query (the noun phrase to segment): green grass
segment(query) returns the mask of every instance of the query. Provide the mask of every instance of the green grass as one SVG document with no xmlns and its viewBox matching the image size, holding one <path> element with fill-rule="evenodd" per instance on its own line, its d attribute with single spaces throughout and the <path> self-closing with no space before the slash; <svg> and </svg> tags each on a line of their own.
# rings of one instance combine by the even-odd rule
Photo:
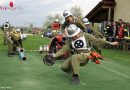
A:
<svg viewBox="0 0 130 90">
<path fill-rule="evenodd" d="M 107 60 L 101 61 L 101 63 L 100 65 L 96 65 L 95 63 L 90 62 L 85 66 L 80 68 L 80 79 L 81 81 L 79 85 L 74 86 L 70 84 L 71 77 L 72 76 L 65 73 L 60 69 L 60 65 L 61 65 L 63 61 L 58 61 L 52 66 L 48 66 L 44 65 L 42 61 L 43 55 L 36 52 L 25 52 L 25 54 L 27 57 L 27 61 L 23 62 L 22 63 L 17 55 L 13 57 L 7 57 L 5 50 L 0 52 L 0 57 L 2 57 L 2 59 L 0 59 L 0 87 L 7 87 L 5 86 L 12 87 L 8 90 L 87 90 L 124 90 L 129 90 L 130 86 L 130 74 L 129 70 L 130 66 L 123 64 L 119 61 L 114 60 L 110 58 Z M 103 56 L 104 55 L 111 52 L 111 50 L 106 50 L 104 51 L 103 52 Z M 1 90 L 6 90 L 4 89 L 0 89 Z M 106 55 L 106 57 L 108 56 L 110 55 Z M 113 55 L 116 56 L 116 55 L 117 54 Z"/>
<path fill-rule="evenodd" d="M 130 52 L 128 51 L 129 52 L 117 50 L 107 49 L 105 50 L 103 50 L 103 54 L 105 57 L 106 58 L 109 60 L 109 58 L 114 60 L 115 61 L 123 64 L 130 65 Z M 108 52 L 109 52 L 109 53 L 108 54 Z"/>
<path fill-rule="evenodd" d="M 49 44 L 51 39 L 46 37 L 43 37 L 43 38 L 39 35 L 35 36 L 28 36 L 26 40 L 24 41 L 23 42 L 23 43 L 25 50 L 38 50 L 40 45 L 45 46 L 43 45 L 48 45 Z"/>
<path fill-rule="evenodd" d="M 38 50 L 40 45 L 45 46 L 43 45 L 48 45 L 50 42 L 50 38 L 44 37 L 43 38 L 39 35 L 31 35 L 27 36 L 27 39 L 23 41 L 23 45 L 25 50 Z M 3 37 L 2 30 L 0 30 L 0 50 L 3 50 L 1 51 L 5 50 L 4 51 L 7 50 L 7 44 L 5 47 L 3 44 Z"/>
<path fill-rule="evenodd" d="M 103 55 L 105 58 L 105 60 L 102 60 L 100 65 L 96 65 L 95 63 L 91 62 L 89 62 L 86 66 L 82 67 L 80 67 L 80 76 L 79 74 L 80 80 L 80 84 L 75 86 L 74 86 L 70 84 L 71 76 L 63 72 L 60 68 L 60 66 L 63 62 L 63 60 L 59 60 L 52 66 L 48 66 L 44 65 L 42 61 L 44 54 L 38 54 L 38 52 L 32 52 L 26 51 L 25 54 L 27 58 L 28 59 L 24 62 L 20 61 L 18 55 L 16 55 L 12 57 L 7 57 L 7 46 L 3 46 L 2 43 L 2 39 L 0 42 L 0 90 L 6 90 L 4 87 L 11 87 L 7 90 L 128 90 L 130 89 L 130 69 L 129 71 L 130 65 L 130 52 L 119 51 L 117 50 L 106 49 L 102 51 Z M 51 39 L 46 38 L 42 38 L 39 36 L 29 36 L 24 42 L 24 46 L 25 50 L 36 50 L 41 45 L 45 45 L 49 43 Z"/>
<path fill-rule="evenodd" d="M 6 50 L 6 48 L 3 44 L 3 32 L 0 28 L 0 52 L 2 50 Z"/>
</svg>

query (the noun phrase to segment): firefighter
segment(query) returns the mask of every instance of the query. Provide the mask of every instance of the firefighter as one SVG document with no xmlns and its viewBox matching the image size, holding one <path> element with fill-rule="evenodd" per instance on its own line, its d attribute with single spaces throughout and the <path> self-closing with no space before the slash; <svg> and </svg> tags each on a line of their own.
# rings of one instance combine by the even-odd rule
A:
<svg viewBox="0 0 130 90">
<path fill-rule="evenodd" d="M 65 21 L 62 26 L 62 32 L 66 33 L 64 31 L 65 27 L 69 26 L 70 24 L 74 24 L 79 27 L 82 31 L 84 31 L 86 27 L 85 26 L 82 21 L 83 20 L 81 20 L 78 18 L 74 17 L 70 11 L 68 10 L 64 10 L 63 15 L 65 19 Z"/>
<path fill-rule="evenodd" d="M 86 31 L 91 34 L 93 34 L 96 38 L 100 38 L 104 39 L 105 37 L 101 34 L 102 33 L 97 30 L 92 27 L 94 26 L 92 26 L 87 18 L 83 18 L 83 23 L 84 23 L 86 27 Z"/>
<path fill-rule="evenodd" d="M 22 43 L 22 41 L 20 33 L 20 29 L 18 28 L 16 29 L 14 29 L 10 36 L 11 36 L 11 40 L 13 41 L 13 51 L 15 55 L 19 55 L 20 59 L 24 61 L 26 60 L 26 56 L 24 55 L 24 51 Z"/>
<path fill-rule="evenodd" d="M 16 31 L 19 37 L 19 40 L 18 40 L 20 48 L 23 48 L 23 42 L 22 44 L 23 39 L 22 35 L 21 30 L 20 28 L 17 28 Z"/>
<path fill-rule="evenodd" d="M 93 35 L 86 33 L 82 33 L 80 28 L 78 27 L 74 24 L 71 24 L 65 28 L 67 37 L 69 38 L 66 42 L 66 43 L 59 51 L 52 55 L 52 56 L 56 58 L 64 54 L 64 52 L 72 52 L 72 51 L 74 52 L 73 55 L 66 59 L 61 66 L 61 69 L 65 72 L 72 75 L 72 81 L 71 79 L 72 84 L 79 84 L 80 80 L 79 79 L 79 66 L 83 66 L 87 64 L 89 60 L 90 59 L 86 57 L 89 57 L 91 53 L 91 49 L 89 44 L 92 43 L 96 44 L 98 46 L 103 46 L 107 44 L 113 45 L 117 45 L 119 43 L 117 42 L 109 42 L 103 39 L 98 39 L 93 36 Z"/>
<path fill-rule="evenodd" d="M 11 26 L 9 20 L 7 19 L 5 24 L 3 24 L 2 28 L 4 36 L 5 35 L 9 32 L 10 29 L 11 31 Z M 7 41 L 4 37 L 4 45 L 8 44 L 7 43 Z"/>
<path fill-rule="evenodd" d="M 49 53 L 55 53 L 60 49 L 61 49 L 64 44 L 65 44 L 66 38 L 65 36 L 58 34 L 60 35 L 58 35 L 53 38 L 52 39 L 52 40 L 49 47 Z"/>
<path fill-rule="evenodd" d="M 11 39 L 11 35 L 13 27 L 11 26 L 9 20 L 6 20 L 6 23 L 2 26 L 3 32 L 4 41 L 4 45 L 8 44 L 7 45 L 8 49 L 8 56 L 10 57 L 14 55 L 13 50 L 13 41 Z"/>
<path fill-rule="evenodd" d="M 86 27 L 86 32 L 93 35 L 97 38 L 105 39 L 105 37 L 100 33 L 102 32 L 98 32 L 100 31 L 94 29 L 87 18 L 83 18 L 83 22 Z M 92 45 L 93 49 L 96 50 L 100 55 L 101 53 L 101 47 L 100 46 Z"/>
<path fill-rule="evenodd" d="M 14 29 L 10 36 L 11 36 L 11 40 L 13 41 L 13 51 L 16 52 L 18 51 L 16 51 L 17 47 L 22 48 L 23 44 L 22 46 L 22 42 L 20 34 L 20 29 L 15 29 L 17 30 Z"/>
</svg>

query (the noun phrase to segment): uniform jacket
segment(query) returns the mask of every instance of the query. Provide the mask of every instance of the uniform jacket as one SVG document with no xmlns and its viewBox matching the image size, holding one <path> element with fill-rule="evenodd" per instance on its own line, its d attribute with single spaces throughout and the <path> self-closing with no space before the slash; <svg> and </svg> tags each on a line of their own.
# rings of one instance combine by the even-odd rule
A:
<svg viewBox="0 0 130 90">
<path fill-rule="evenodd" d="M 91 44 L 94 44 L 101 47 L 107 44 L 109 44 L 111 43 L 103 39 L 98 39 L 93 36 L 93 35 L 86 33 L 81 33 L 81 36 L 85 35 L 84 36 L 89 47 Z M 63 49 L 61 49 L 57 52 L 55 53 L 55 57 L 58 57 L 62 55 L 66 52 L 71 52 L 73 50 L 71 46 L 71 42 L 72 42 L 69 38 L 66 42 L 66 44 L 61 48 Z"/>
<path fill-rule="evenodd" d="M 69 26 L 70 24 L 74 24 L 82 30 L 84 31 L 82 32 L 85 32 L 87 28 L 86 27 L 84 23 L 80 20 L 79 19 L 75 19 L 74 22 L 74 23 L 67 24 L 69 23 L 65 22 L 64 23 L 62 26 L 62 32 L 64 32 L 65 27 Z M 90 29 L 93 33 L 96 38 L 104 38 L 104 37 L 99 31 L 94 29 L 92 25 L 90 25 Z"/>
</svg>

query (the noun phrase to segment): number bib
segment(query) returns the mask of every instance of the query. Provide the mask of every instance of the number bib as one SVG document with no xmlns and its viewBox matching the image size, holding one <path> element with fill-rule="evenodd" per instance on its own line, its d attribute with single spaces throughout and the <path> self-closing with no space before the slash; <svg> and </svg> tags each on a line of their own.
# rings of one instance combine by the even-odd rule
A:
<svg viewBox="0 0 130 90">
<path fill-rule="evenodd" d="M 89 49 L 87 47 L 87 43 L 85 37 L 84 36 L 77 39 L 76 40 L 71 42 L 72 46 L 72 48 L 76 49 L 77 50 L 82 50 Z"/>
</svg>

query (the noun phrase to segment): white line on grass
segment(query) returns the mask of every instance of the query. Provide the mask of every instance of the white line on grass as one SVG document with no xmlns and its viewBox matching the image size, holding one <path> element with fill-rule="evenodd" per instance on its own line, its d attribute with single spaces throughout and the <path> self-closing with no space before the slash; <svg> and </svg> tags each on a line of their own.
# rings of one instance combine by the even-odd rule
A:
<svg viewBox="0 0 130 90">
<path fill-rule="evenodd" d="M 105 63 L 106 63 L 119 67 L 120 67 L 119 63 L 118 65 L 116 61 L 116 63 L 112 62 L 112 59 L 106 58 L 102 61 Z"/>
<path fill-rule="evenodd" d="M 86 86 L 86 83 L 81 81 L 79 82 L 84 86 Z"/>
<path fill-rule="evenodd" d="M 119 75 L 130 79 L 130 77 L 126 75 L 114 70 L 106 67 L 102 65 L 103 66 L 99 65 L 101 66 L 98 66 L 108 70 L 115 73 Z"/>
<path fill-rule="evenodd" d="M 109 61 L 112 59 L 107 59 L 103 61 L 105 62 L 103 63 L 108 63 L 118 67 L 121 67 L 119 65 L 115 64 L 112 62 Z"/>
</svg>

